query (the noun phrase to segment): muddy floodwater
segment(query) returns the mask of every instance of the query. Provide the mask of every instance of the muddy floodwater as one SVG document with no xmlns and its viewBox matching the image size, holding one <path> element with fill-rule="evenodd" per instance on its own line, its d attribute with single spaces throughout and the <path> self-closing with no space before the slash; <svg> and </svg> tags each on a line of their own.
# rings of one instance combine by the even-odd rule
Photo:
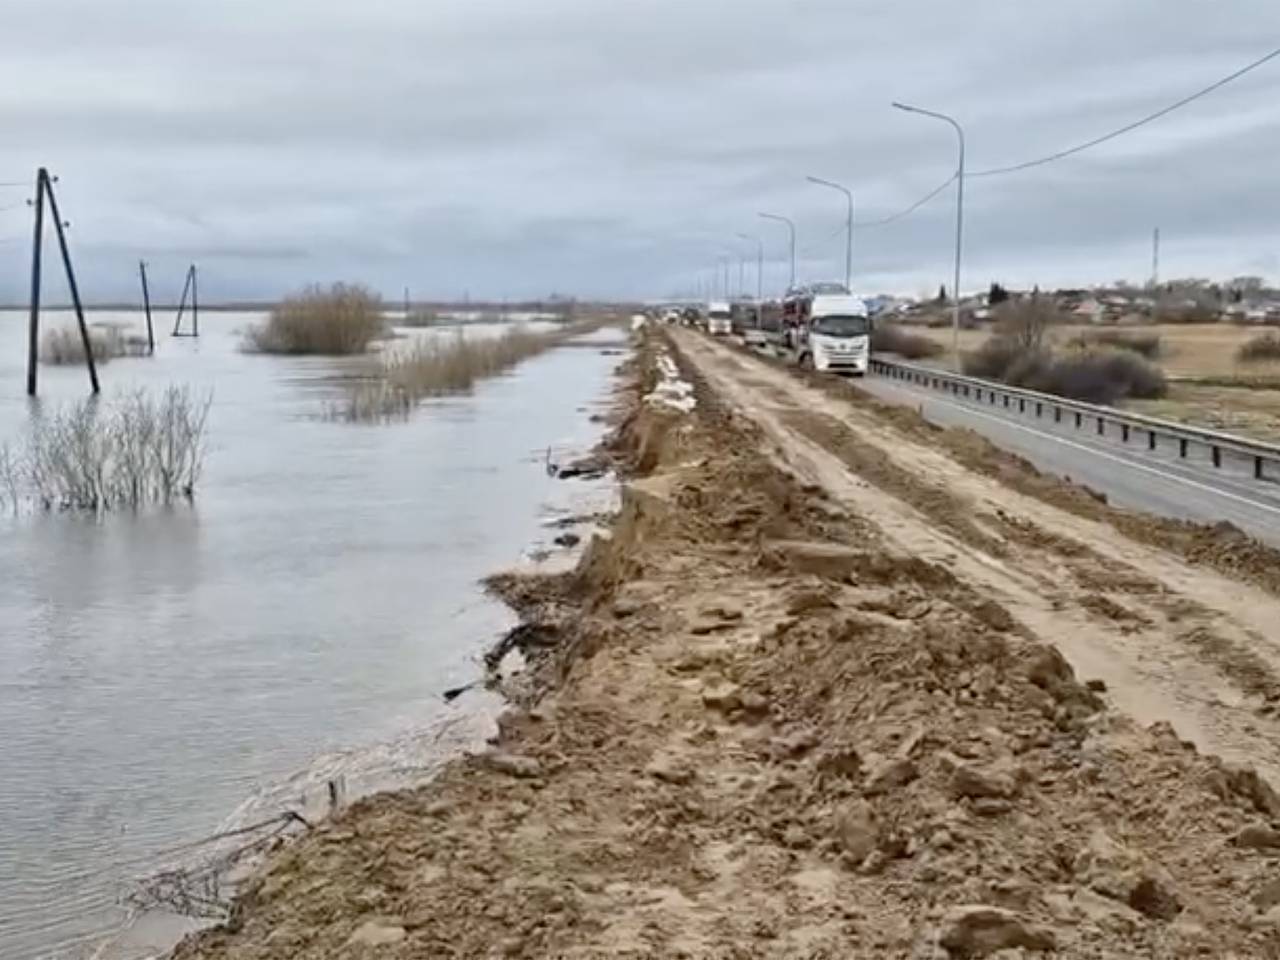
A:
<svg viewBox="0 0 1280 960">
<path fill-rule="evenodd" d="M 610 330 L 528 360 L 509 375 L 483 383 L 470 395 L 431 401 L 408 421 L 376 426 L 326 422 L 318 416 L 350 367 L 337 360 L 244 355 L 236 332 L 255 316 L 203 313 L 200 340 L 161 337 L 156 358 L 117 359 L 101 367 L 104 396 L 129 388 L 187 384 L 212 391 L 207 464 L 195 504 L 100 516 L 30 513 L 0 519 L 0 959 L 84 955 L 128 917 L 118 904 L 132 881 L 184 844 L 285 806 L 312 802 L 326 778 L 346 773 L 353 791 L 419 779 L 444 752 L 482 740 L 493 705 L 467 696 L 446 707 L 440 693 L 476 677 L 478 655 L 511 622 L 509 613 L 483 596 L 477 581 L 554 538 L 547 519 L 572 511 L 584 487 L 548 476 L 545 453 L 588 449 L 601 430 L 589 417 L 606 400 L 622 334 Z M 24 398 L 24 315 L 0 312 L 0 443 L 20 440 L 40 410 Z M 111 945 L 110 956 L 141 956 L 163 945 L 176 927 L 161 917 L 143 917 Z M 83 368 L 41 368 L 43 408 L 73 401 L 88 392 Z M 138 323 L 138 316 L 93 314 L 94 319 Z"/>
</svg>

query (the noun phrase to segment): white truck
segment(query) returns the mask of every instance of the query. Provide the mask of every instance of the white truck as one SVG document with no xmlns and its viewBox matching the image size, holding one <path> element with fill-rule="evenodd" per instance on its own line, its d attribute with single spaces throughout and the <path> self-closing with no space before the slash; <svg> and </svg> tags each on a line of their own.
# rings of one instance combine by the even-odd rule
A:
<svg viewBox="0 0 1280 960">
<path fill-rule="evenodd" d="M 793 348 L 797 362 L 802 366 L 817 370 L 861 376 L 866 374 L 869 360 L 872 323 L 867 307 L 861 298 L 847 294 L 816 294 L 808 300 L 802 325 L 795 331 Z"/>
<path fill-rule="evenodd" d="M 729 336 L 732 332 L 732 311 L 731 304 L 727 302 L 712 301 L 707 304 L 707 332 L 714 336 Z"/>
</svg>

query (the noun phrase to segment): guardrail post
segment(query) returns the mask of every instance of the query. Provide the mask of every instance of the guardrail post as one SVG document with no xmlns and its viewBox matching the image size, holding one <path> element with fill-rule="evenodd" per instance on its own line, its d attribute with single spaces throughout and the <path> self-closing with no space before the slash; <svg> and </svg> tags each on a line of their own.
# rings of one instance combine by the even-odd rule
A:
<svg viewBox="0 0 1280 960">
<path fill-rule="evenodd" d="M 1097 416 L 1097 433 L 1100 437 L 1105 435 L 1105 419 L 1101 416 Z"/>
<path fill-rule="evenodd" d="M 1186 459 L 1188 451 L 1188 440 L 1185 438 L 1179 438 L 1179 456 Z"/>
<path fill-rule="evenodd" d="M 1061 421 L 1062 410 L 1061 407 L 1055 407 L 1055 423 L 1060 423 Z"/>
<path fill-rule="evenodd" d="M 1019 413 L 1025 413 L 1025 399 L 1019 396 Z"/>
<path fill-rule="evenodd" d="M 1148 429 L 1148 448 L 1153 451 L 1157 449 L 1157 435 L 1154 429 Z"/>
<path fill-rule="evenodd" d="M 1260 480 L 1264 479 L 1263 466 L 1264 468 L 1264 462 L 1262 456 L 1256 456 L 1254 464 L 1254 478 Z"/>
<path fill-rule="evenodd" d="M 1126 443 L 1129 441 L 1130 433 L 1130 428 L 1128 424 L 1122 424 L 1122 441 Z"/>
<path fill-rule="evenodd" d="M 1215 468 L 1221 467 L 1221 448 L 1215 444 L 1211 449 L 1212 453 L 1212 463 Z"/>
<path fill-rule="evenodd" d="M 1075 425 L 1076 429 L 1080 429 L 1083 423 L 1083 419 L 1082 415 L 1079 411 L 1075 411 Z"/>
<path fill-rule="evenodd" d="M 1004 393 L 1003 398 L 1003 404 L 1006 409 L 1010 406 L 1009 399 L 1009 395 Z"/>
</svg>

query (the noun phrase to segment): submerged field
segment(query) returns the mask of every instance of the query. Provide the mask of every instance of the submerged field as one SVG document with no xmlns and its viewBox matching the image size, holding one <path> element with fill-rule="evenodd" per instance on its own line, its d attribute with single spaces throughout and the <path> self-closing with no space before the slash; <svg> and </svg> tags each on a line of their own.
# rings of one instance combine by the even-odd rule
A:
<svg viewBox="0 0 1280 960">
<path fill-rule="evenodd" d="M 194 504 L 102 514 L 0 512 L 0 725 L 6 740 L 0 755 L 0 959 L 22 960 L 92 944 L 123 918 L 116 900 L 163 850 L 210 835 L 225 822 L 244 822 L 301 803 L 323 802 L 325 778 L 345 774 L 350 789 L 415 782 L 444 748 L 482 740 L 490 721 L 463 698 L 444 710 L 439 694 L 475 677 L 475 658 L 511 616 L 481 593 L 478 580 L 557 535 L 540 524 L 578 488 L 546 476 L 545 452 L 588 447 L 596 434 L 591 405 L 606 393 L 616 359 L 603 353 L 614 333 L 601 331 L 593 346 L 548 352 L 462 395 L 432 399 L 410 421 L 361 427 L 324 421 L 323 410 L 343 392 L 344 361 L 244 354 L 239 330 L 257 317 L 211 313 L 202 319 L 200 340 L 162 338 L 155 358 L 119 358 L 101 371 L 105 397 L 136 387 L 158 392 L 174 382 L 211 394 L 205 466 Z M 36 418 L 88 395 L 87 377 L 80 367 L 43 367 L 38 406 L 23 397 L 23 317 L 0 314 L 0 442 L 21 438 Z M 163 917 L 145 917 L 103 956 L 142 957 L 163 946 L 176 928 Z M 466 336 L 493 335 L 494 328 L 474 327 Z"/>
</svg>

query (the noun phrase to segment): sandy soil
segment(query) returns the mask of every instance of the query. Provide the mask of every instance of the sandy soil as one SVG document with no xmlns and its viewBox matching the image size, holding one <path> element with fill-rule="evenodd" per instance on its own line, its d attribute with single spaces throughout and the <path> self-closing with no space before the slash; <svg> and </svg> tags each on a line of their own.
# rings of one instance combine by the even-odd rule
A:
<svg viewBox="0 0 1280 960">
<path fill-rule="evenodd" d="M 1136 536 L 1133 520 L 1040 487 L 1044 478 L 996 479 L 1010 464 L 967 465 L 954 436 L 931 444 L 928 429 L 811 384 L 682 330 L 671 348 L 649 339 L 612 449 L 628 476 L 621 514 L 569 575 L 498 578 L 497 585 L 526 619 L 516 638 L 534 664 L 492 753 L 455 762 L 431 787 L 366 799 L 280 852 L 237 905 L 231 923 L 183 943 L 178 958 L 413 957 L 987 957 L 1280 956 L 1280 885 L 1274 878 L 1280 800 L 1255 769 L 1280 770 L 1280 726 L 1273 717 L 1276 593 L 1152 536 Z M 654 388 L 656 354 L 674 350 L 698 401 L 692 408 L 636 401 Z M 1249 763 L 1240 767 L 1209 756 L 1197 746 Z"/>
</svg>

